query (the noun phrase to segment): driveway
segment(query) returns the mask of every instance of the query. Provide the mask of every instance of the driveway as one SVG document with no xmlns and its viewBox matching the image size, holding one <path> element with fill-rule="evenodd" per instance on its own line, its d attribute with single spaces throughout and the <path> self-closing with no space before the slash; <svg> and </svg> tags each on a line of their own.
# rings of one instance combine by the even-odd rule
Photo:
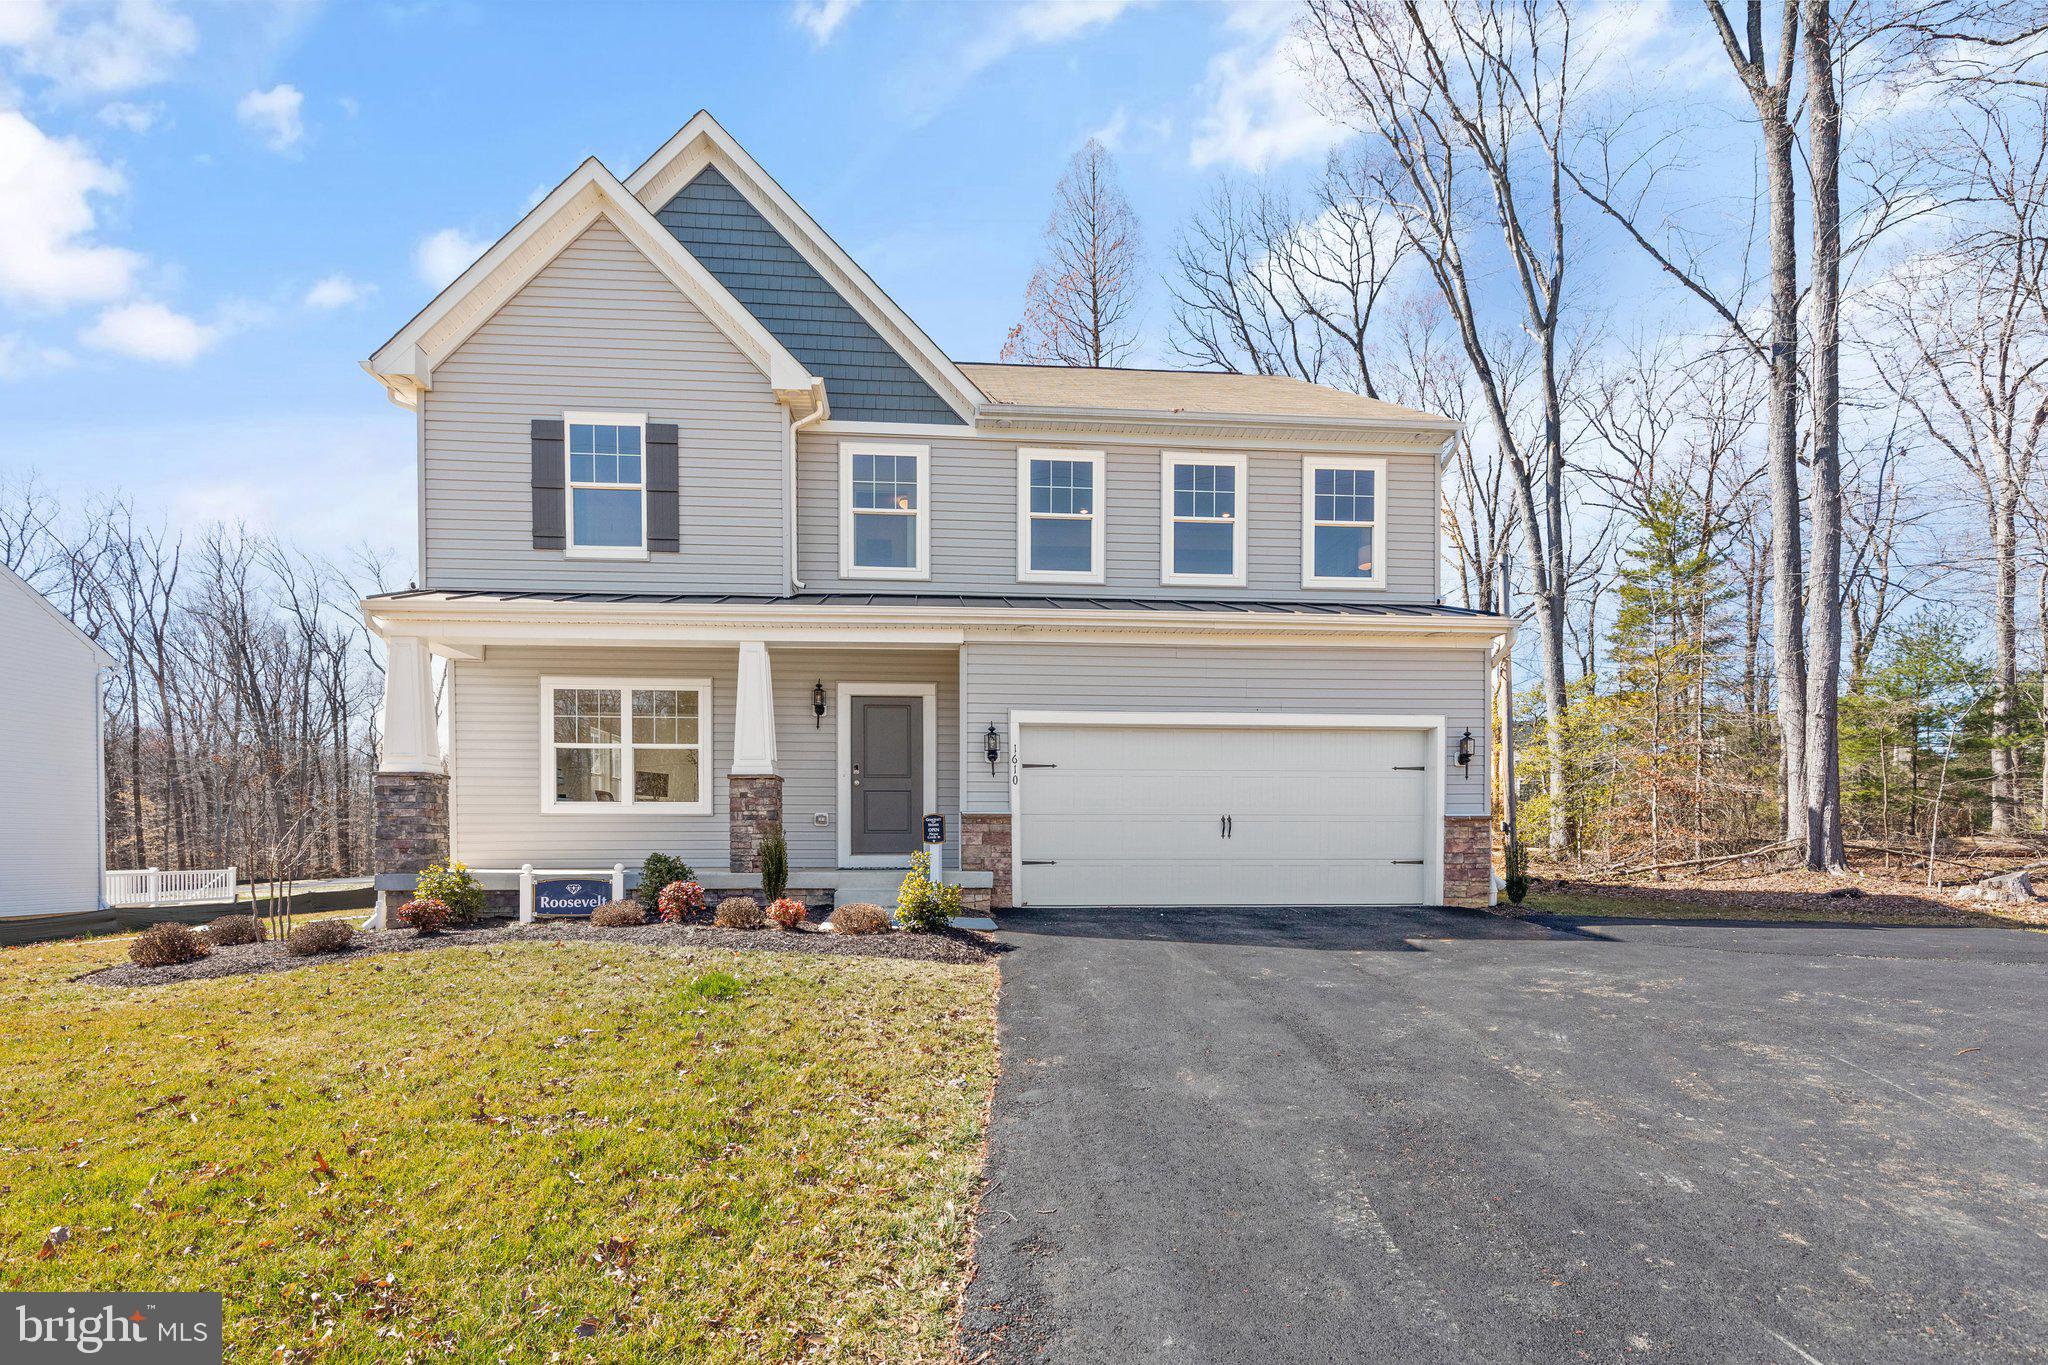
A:
<svg viewBox="0 0 2048 1365">
<path fill-rule="evenodd" d="M 963 1344 L 969 1359 L 1087 1361 L 1607 1361 L 1640 1354 L 1679 1360 L 1821 1362 L 2021 1358 L 2048 1354 L 2048 935 L 2001 931 L 1570 922 L 1553 928 L 1445 911 L 1016 911 L 1002 921 L 1001 1075 Z"/>
</svg>

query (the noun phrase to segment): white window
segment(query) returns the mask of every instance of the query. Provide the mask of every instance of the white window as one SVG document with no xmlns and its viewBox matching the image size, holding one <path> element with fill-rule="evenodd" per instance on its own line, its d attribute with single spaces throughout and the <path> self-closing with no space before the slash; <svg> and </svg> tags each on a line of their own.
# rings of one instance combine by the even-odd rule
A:
<svg viewBox="0 0 2048 1365">
<path fill-rule="evenodd" d="M 646 554 L 646 524 L 644 414 L 565 413 L 567 470 L 566 489 L 567 555 L 578 557 L 607 558 L 643 558 Z"/>
<path fill-rule="evenodd" d="M 929 451 L 927 446 L 889 443 L 848 442 L 841 445 L 841 573 L 842 577 L 924 579 L 929 577 L 928 475 Z"/>
<path fill-rule="evenodd" d="M 541 684 L 542 809 L 555 812 L 617 812 L 621 807 L 646 806 L 650 813 L 707 814 L 711 811 L 708 740 L 711 712 L 710 682 L 547 678 Z"/>
<path fill-rule="evenodd" d="M 1170 584 L 1241 586 L 1245 583 L 1246 461 L 1242 455 L 1166 454 L 1162 458 L 1162 583 Z"/>
<path fill-rule="evenodd" d="M 1102 452 L 1023 449 L 1019 458 L 1018 579 L 1024 581 L 1103 583 L 1103 562 L 1105 466 Z"/>
<path fill-rule="evenodd" d="M 1369 458 L 1307 457 L 1303 463 L 1303 587 L 1376 588 L 1382 586 L 1380 521 L 1385 479 L 1385 460 Z"/>
</svg>

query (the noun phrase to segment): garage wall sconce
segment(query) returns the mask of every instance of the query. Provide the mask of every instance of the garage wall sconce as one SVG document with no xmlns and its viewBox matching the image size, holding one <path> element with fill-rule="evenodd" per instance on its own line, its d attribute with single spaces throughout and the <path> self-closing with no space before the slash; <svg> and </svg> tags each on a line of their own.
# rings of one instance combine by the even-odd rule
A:
<svg viewBox="0 0 2048 1365">
<path fill-rule="evenodd" d="M 826 713 L 827 704 L 826 693 L 821 679 L 814 684 L 811 695 L 811 703 L 814 716 L 814 728 L 821 728 L 822 720 Z"/>
<path fill-rule="evenodd" d="M 1000 736 L 996 726 L 992 722 L 987 728 L 984 735 L 984 753 L 991 770 L 991 775 L 995 774 L 1000 758 Z"/>
<path fill-rule="evenodd" d="M 1475 754 L 1475 742 L 1472 730 L 1466 728 L 1457 746 L 1456 760 L 1468 779 L 1470 775 L 1470 766 Z"/>
</svg>

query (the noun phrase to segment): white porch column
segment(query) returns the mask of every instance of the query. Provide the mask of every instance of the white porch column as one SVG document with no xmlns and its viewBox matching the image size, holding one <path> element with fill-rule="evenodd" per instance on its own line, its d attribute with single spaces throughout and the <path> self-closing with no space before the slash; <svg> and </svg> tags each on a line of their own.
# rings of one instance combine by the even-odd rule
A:
<svg viewBox="0 0 2048 1365">
<path fill-rule="evenodd" d="M 777 773 L 777 750 L 771 665 L 765 642 L 745 641 L 739 647 L 735 723 L 731 774 L 743 776 L 765 776 Z"/>
<path fill-rule="evenodd" d="M 441 773 L 445 770 L 440 744 L 429 651 L 425 641 L 417 637 L 395 636 L 386 639 L 387 659 L 379 769 L 381 773 Z"/>
</svg>

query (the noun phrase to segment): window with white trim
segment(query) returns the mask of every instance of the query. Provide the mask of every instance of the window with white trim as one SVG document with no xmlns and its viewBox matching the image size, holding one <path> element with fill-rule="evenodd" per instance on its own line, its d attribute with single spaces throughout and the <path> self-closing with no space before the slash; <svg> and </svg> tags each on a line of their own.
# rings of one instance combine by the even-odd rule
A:
<svg viewBox="0 0 2048 1365">
<path fill-rule="evenodd" d="M 605 558 L 638 558 L 646 554 L 645 417 L 638 414 L 571 413 L 565 414 L 567 474 L 567 554 Z"/>
<path fill-rule="evenodd" d="M 1104 456 L 1102 452 L 1023 449 L 1019 457 L 1018 580 L 1103 583 L 1104 497 Z"/>
<path fill-rule="evenodd" d="M 1245 499 L 1247 466 L 1243 456 L 1167 454 L 1162 457 L 1162 583 L 1201 585 L 1243 585 L 1245 581 Z"/>
<path fill-rule="evenodd" d="M 676 682 L 545 679 L 542 683 L 543 808 L 556 811 L 602 811 L 642 805 L 677 813 L 710 813 L 708 742 L 711 686 L 705 681 Z"/>
<path fill-rule="evenodd" d="M 1303 586 L 1373 588 L 1382 583 L 1380 518 L 1385 478 L 1384 459 L 1343 457 L 1308 457 L 1303 460 Z"/>
<path fill-rule="evenodd" d="M 841 574 L 853 578 L 928 578 L 929 525 L 928 520 L 929 449 L 924 445 L 848 442 L 841 446 Z"/>
</svg>

